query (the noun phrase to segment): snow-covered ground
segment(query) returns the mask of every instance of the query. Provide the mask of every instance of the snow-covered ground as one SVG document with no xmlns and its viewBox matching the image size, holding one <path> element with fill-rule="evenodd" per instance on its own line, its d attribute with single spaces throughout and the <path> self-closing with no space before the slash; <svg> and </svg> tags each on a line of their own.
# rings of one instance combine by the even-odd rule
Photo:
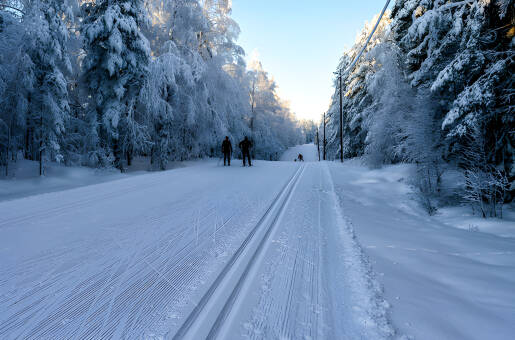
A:
<svg viewBox="0 0 515 340">
<path fill-rule="evenodd" d="M 103 183 L 41 194 L 42 183 L 34 183 L 31 197 L 28 183 L 23 198 L 0 201 L 0 339 L 168 339 L 217 337 L 221 339 L 382 339 L 409 336 L 419 339 L 510 339 L 515 330 L 515 239 L 451 227 L 452 220 L 443 215 L 429 218 L 413 199 L 405 180 L 409 166 L 396 166 L 371 171 L 356 163 L 309 162 L 318 158 L 313 144 L 290 149 L 283 159 L 288 160 L 302 152 L 307 162 L 256 162 L 254 167 L 221 167 L 214 161 L 189 163 L 188 167 L 162 172 L 119 178 Z"/>
<path fill-rule="evenodd" d="M 95 169 L 84 167 L 68 167 L 61 164 L 51 163 L 44 163 L 44 176 L 39 176 L 39 163 L 35 161 L 24 160 L 22 159 L 10 165 L 9 177 L 6 179 L 4 175 L 0 175 L 0 201 L 8 200 L 40 194 L 59 191 L 126 178 L 137 175 L 146 174 L 150 167 L 148 158 L 139 157 L 134 159 L 133 164 L 126 172 L 122 174 L 116 169 Z M 189 161 L 187 162 L 169 162 L 168 169 L 178 168 L 188 166 L 196 163 L 198 161 Z"/>
<path fill-rule="evenodd" d="M 290 148 L 284 152 L 280 159 L 282 161 L 293 161 L 297 158 L 299 154 L 302 154 L 305 162 L 311 162 L 318 161 L 318 156 L 316 146 L 312 144 L 306 144 L 304 145 L 300 145 L 296 147 Z"/>
<path fill-rule="evenodd" d="M 470 215 L 469 208 L 447 208 L 436 216 L 430 218 L 418 204 L 407 182 L 410 166 L 404 165 L 389 166 L 379 170 L 368 170 L 353 160 L 343 165 L 331 164 L 330 169 L 343 214 L 352 226 L 361 245 L 371 261 L 376 276 L 384 287 L 384 296 L 391 305 L 391 319 L 400 333 L 420 339 L 513 339 L 515 332 L 515 239 L 514 234 L 515 222 L 511 208 L 507 207 L 507 220 L 485 220 Z M 480 225 L 486 232 L 463 228 L 464 224 Z"/>
</svg>

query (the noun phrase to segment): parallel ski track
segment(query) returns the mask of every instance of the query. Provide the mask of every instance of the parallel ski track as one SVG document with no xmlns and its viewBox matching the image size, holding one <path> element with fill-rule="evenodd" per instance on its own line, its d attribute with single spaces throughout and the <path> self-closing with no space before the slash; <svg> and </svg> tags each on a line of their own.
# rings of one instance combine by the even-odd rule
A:
<svg viewBox="0 0 515 340">
<path fill-rule="evenodd" d="M 326 338 L 323 334 L 323 326 L 322 294 L 321 285 L 323 268 L 321 254 L 322 247 L 321 218 L 321 178 L 310 174 L 305 181 L 300 182 L 295 193 L 291 199 L 291 203 L 285 211 L 281 221 L 281 227 L 273 237 L 275 246 L 270 251 L 267 262 L 261 277 L 261 281 L 256 285 L 261 287 L 259 298 L 252 310 L 247 321 L 242 320 L 241 332 L 249 339 L 315 339 Z M 307 171 L 315 171 L 319 167 L 310 167 Z M 318 211 L 312 208 L 317 205 Z M 231 330 L 236 330 L 233 324 Z M 222 331 L 218 337 L 222 338 Z"/>
<path fill-rule="evenodd" d="M 224 305 L 211 329 L 207 339 L 215 338 L 223 325 L 237 298 L 250 270 L 253 266 L 257 257 L 275 226 L 292 194 L 306 166 L 302 165 L 297 170 L 276 196 L 268 208 L 237 250 L 232 256 L 206 292 L 191 312 L 173 337 L 174 340 L 180 340 L 186 335 L 193 325 L 203 321 L 198 318 L 206 305 L 213 299 L 213 295 L 223 281 L 226 279 L 229 272 L 250 244 L 258 244 L 257 248 L 245 268 L 231 294 L 225 302 L 221 301 Z M 263 224 L 277 206 L 277 208 L 272 220 L 263 236 L 259 239 L 255 238 L 256 233 L 265 226 Z"/>
<path fill-rule="evenodd" d="M 14 308 L 19 307 L 17 311 L 0 319 L 0 337 L 64 339 L 123 338 L 133 335 L 143 336 L 144 325 L 151 325 L 154 319 L 153 310 L 167 305 L 179 303 L 191 284 L 198 279 L 200 266 L 209 257 L 207 243 L 212 241 L 210 236 L 214 229 L 199 226 L 198 239 L 188 239 L 181 247 L 174 249 L 171 242 L 184 237 L 192 229 L 185 226 L 163 233 L 159 244 L 145 244 L 137 251 L 114 261 L 105 261 L 102 272 L 88 271 L 88 275 L 73 285 L 63 285 L 62 277 L 72 275 L 77 278 L 76 274 L 94 253 L 78 254 L 87 257 L 77 261 L 73 259 L 57 266 L 51 263 L 57 263 L 73 254 L 69 249 L 62 249 L 28 261 L 26 270 L 51 262 L 45 266 L 50 269 L 45 276 L 40 278 L 36 287 L 31 287 L 13 302 L 8 295 L 1 298 L 4 307 Z M 228 223 L 239 225 L 238 221 L 231 222 L 241 211 L 234 211 L 231 215 L 219 216 L 221 224 L 216 224 L 215 234 L 223 230 Z M 66 206 L 87 205 L 107 195 L 92 195 Z M 214 214 L 215 208 L 213 207 L 197 219 L 197 223 L 201 225 L 209 219 L 218 219 Z M 146 217 L 149 224 L 159 223 L 168 216 L 153 216 L 152 214 Z M 119 248 L 123 247 L 124 240 L 118 240 L 119 232 L 115 239 L 101 241 L 114 243 Z M 6 268 L 4 272 L 19 276 L 19 267 Z M 46 298 L 59 295 L 52 304 L 43 305 Z M 276 202 L 291 181 L 290 180 L 271 202 Z M 147 188 L 136 185 L 123 192 Z M 141 308 L 132 301 L 146 302 Z M 31 216 L 44 217 L 48 215 L 35 213 Z M 34 278 L 26 277 L 23 281 L 32 282 Z M 4 225 L 15 222 L 13 218 L 9 222 L 4 220 Z M 14 223 L 29 217 L 23 216 Z"/>
<path fill-rule="evenodd" d="M 26 335 L 30 338 L 56 335 L 58 324 L 54 322 L 61 315 L 71 316 L 78 314 L 82 314 L 80 325 L 89 324 L 93 321 L 97 321 L 96 325 L 89 327 L 85 334 L 81 334 L 80 338 L 97 337 L 101 335 L 94 335 L 89 333 L 98 331 L 107 326 L 102 336 L 113 337 L 116 328 L 120 327 L 121 316 L 110 321 L 105 320 L 105 315 L 122 314 L 122 309 L 129 301 L 127 297 L 131 296 L 137 300 L 143 299 L 136 292 L 142 293 L 138 290 L 144 286 L 146 291 L 153 291 L 152 296 L 159 300 L 164 286 L 179 287 L 186 285 L 181 280 L 193 275 L 192 271 L 183 275 L 171 275 L 173 283 L 162 277 L 178 269 L 182 262 L 199 250 L 199 247 L 190 248 L 194 240 L 189 241 L 182 247 L 176 250 L 172 256 L 166 256 L 161 260 L 159 250 L 165 250 L 169 247 L 168 240 L 182 237 L 189 229 L 178 228 L 164 237 L 163 241 L 156 247 L 146 246 L 140 251 L 132 254 L 129 258 L 121 259 L 105 268 L 102 273 L 97 273 L 83 281 L 77 286 L 73 288 L 67 288 L 66 298 L 57 300 L 53 305 L 46 308 L 40 308 L 34 313 L 25 318 L 20 316 L 27 313 L 43 300 L 46 296 L 16 313 L 6 320 L 0 323 L 0 334 L 20 325 L 25 321 L 36 316 L 36 327 Z M 121 283 L 129 277 L 131 271 L 133 275 L 141 274 L 147 268 L 153 268 L 150 272 L 133 284 L 121 291 Z M 42 289 L 49 288 L 57 282 L 61 274 L 53 277 L 52 283 L 46 283 L 30 290 L 29 294 L 24 294 L 18 301 L 12 302 L 16 304 Z M 199 245 L 205 244 L 209 239 L 210 230 L 207 228 L 199 232 Z M 110 300 L 107 295 L 109 284 L 117 282 L 118 292 L 111 295 Z M 217 232 L 224 228 L 233 218 L 236 212 L 229 216 L 216 228 Z M 149 317 L 151 311 L 142 315 L 141 311 L 130 315 L 132 319 Z M 211 208 L 205 216 L 199 217 L 199 223 L 212 217 L 215 209 Z M 44 310 L 53 310 L 56 305 L 62 305 L 44 318 Z M 107 302 L 98 310 L 98 301 L 108 298 Z M 151 265 L 156 261 L 165 261 L 164 265 Z M 166 268 L 162 271 L 157 271 L 156 267 Z M 116 240 L 112 240 L 117 246 L 122 247 Z M 172 289 L 174 294 L 178 294 L 177 289 Z M 120 295 L 125 296 L 122 303 Z M 116 310 L 112 309 L 116 304 Z M 83 327 L 77 327 L 77 331 Z M 149 275 L 152 279 L 148 280 Z M 104 314 L 103 318 L 100 314 Z"/>
<path fill-rule="evenodd" d="M 91 307 L 87 311 L 79 312 L 89 317 L 96 313 L 92 309 L 96 304 L 104 293 L 105 288 L 110 282 L 114 282 L 131 267 L 140 272 L 142 268 L 135 268 L 136 266 L 157 267 L 149 264 L 157 260 L 160 254 L 159 250 L 166 250 L 170 245 L 168 240 L 180 238 L 188 232 L 188 228 L 178 228 L 163 237 L 165 239 L 156 247 L 146 246 L 140 251 L 133 254 L 129 258 L 109 264 L 105 273 L 98 273 L 84 281 L 74 288 L 70 287 L 65 288 L 66 293 L 72 304 L 67 303 L 58 310 L 70 310 L 76 307 L 77 302 L 86 300 Z M 41 280 L 39 284 L 31 289 L 16 300 L 10 303 L 11 307 L 30 297 L 34 294 L 55 285 L 63 274 L 68 274 L 82 264 L 78 263 L 71 268 L 67 269 L 63 272 L 56 273 L 52 272 Z M 164 266 L 169 273 L 196 250 L 189 247 L 196 241 L 192 240 L 174 252 L 172 256 L 165 256 L 166 262 Z M 8 319 L 0 322 L 0 335 L 14 327 L 19 327 L 24 318 L 19 318 L 33 309 L 45 298 L 41 298 L 33 304 L 23 308 Z M 44 323 L 40 322 L 43 309 L 37 311 L 25 320 L 36 316 L 37 320 L 36 324 L 40 323 L 38 330 L 63 312 L 52 313 L 53 317 L 48 317 Z M 199 232 L 199 243 L 203 244 L 208 240 L 207 236 L 211 231 L 208 227 Z M 198 224 L 212 217 L 215 210 L 214 206 L 203 216 L 198 219 Z M 233 218 L 235 213 L 224 219 L 223 223 L 217 226 L 217 232 L 226 226 Z M 163 274 L 153 269 L 150 274 L 160 279 Z M 82 287 L 90 286 L 83 292 L 88 291 L 87 296 L 83 296 Z M 148 219 L 153 222 L 158 222 L 162 217 Z M 59 304 L 65 302 L 58 298 L 55 304 Z M 121 247 L 116 239 L 111 241 Z M 61 256 L 69 256 L 70 254 L 63 252 Z M 74 294 L 79 300 L 67 294 Z M 139 256 L 136 254 L 141 254 L 140 260 L 135 261 Z M 90 284 L 92 279 L 97 283 Z M 52 309 L 50 305 L 45 310 Z M 115 270 L 114 264 L 119 268 Z"/>
</svg>

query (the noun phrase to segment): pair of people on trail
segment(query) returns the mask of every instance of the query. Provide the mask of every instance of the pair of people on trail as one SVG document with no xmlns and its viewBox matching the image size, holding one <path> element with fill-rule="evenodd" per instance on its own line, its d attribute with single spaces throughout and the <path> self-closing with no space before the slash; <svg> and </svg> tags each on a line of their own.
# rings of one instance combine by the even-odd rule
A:
<svg viewBox="0 0 515 340">
<path fill-rule="evenodd" d="M 252 143 L 246 135 L 244 139 L 238 144 L 242 154 L 243 164 L 244 167 L 246 164 L 246 158 L 248 161 L 248 166 L 252 166 L 251 162 L 250 151 L 252 147 Z M 227 135 L 222 143 L 222 152 L 224 155 L 224 166 L 230 166 L 231 157 L 232 151 L 233 153 L 232 145 L 230 141 Z"/>
</svg>

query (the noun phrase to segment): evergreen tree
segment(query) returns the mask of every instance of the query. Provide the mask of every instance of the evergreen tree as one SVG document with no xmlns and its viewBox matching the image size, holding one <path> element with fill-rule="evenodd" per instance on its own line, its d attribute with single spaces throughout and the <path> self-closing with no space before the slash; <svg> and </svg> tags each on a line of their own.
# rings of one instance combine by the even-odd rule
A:
<svg viewBox="0 0 515 340">
<path fill-rule="evenodd" d="M 514 12 L 512 0 L 487 2 L 481 1 L 464 2 L 420 1 L 415 8 L 413 2 L 397 1 L 393 26 L 396 40 L 407 55 L 408 77 L 416 88 L 430 88 L 434 101 L 438 103 L 434 113 L 434 119 L 440 122 L 448 152 L 445 156 L 449 159 L 457 158 L 459 163 L 461 150 L 468 147 L 471 134 L 481 130 L 488 148 L 484 148 L 489 154 L 484 156 L 493 164 L 500 165 L 509 176 L 512 183 L 515 179 L 513 146 L 515 141 L 512 132 L 514 128 L 513 115 L 513 100 L 510 94 L 513 88 L 513 33 L 510 33 Z"/>
<path fill-rule="evenodd" d="M 33 75 L 32 88 L 28 95 L 28 112 L 26 120 L 26 154 L 29 159 L 40 160 L 40 174 L 42 174 L 42 166 L 43 157 L 59 162 L 63 160 L 62 146 L 64 145 L 63 138 L 65 131 L 65 125 L 69 117 L 68 90 L 65 74 L 70 71 L 70 65 L 67 48 L 68 33 L 64 19 L 71 16 L 68 3 L 56 0 L 41 0 L 32 2 L 25 8 L 26 13 L 23 19 L 26 30 L 26 52 L 31 60 L 32 70 L 26 73 Z"/>
<path fill-rule="evenodd" d="M 93 98 L 92 108 L 89 114 L 89 121 L 97 132 L 92 138 L 98 140 L 99 148 L 105 152 L 98 157 L 98 162 L 103 163 L 110 160 L 110 156 L 114 158 L 114 164 L 118 169 L 123 170 L 122 156 L 126 156 L 129 164 L 133 154 L 138 151 L 144 150 L 148 142 L 146 132 L 142 124 L 142 119 L 136 110 L 136 101 L 148 70 L 150 59 L 149 43 L 141 31 L 141 27 L 147 24 L 147 16 L 142 0 L 102 0 L 94 3 L 84 3 L 83 8 L 84 17 L 81 32 L 84 38 L 84 47 L 86 54 L 83 62 L 84 72 L 84 79 L 88 86 Z"/>
<path fill-rule="evenodd" d="M 513 0 L 484 1 L 398 0 L 393 7 L 391 24 L 381 26 L 362 57 L 350 74 L 344 74 L 344 149 L 346 157 L 364 156 L 374 166 L 390 162 L 407 161 L 416 163 L 419 176 L 416 180 L 426 198 L 428 211 L 434 211 L 432 196 L 438 194 L 443 162 L 456 166 L 465 172 L 476 175 L 465 155 L 486 153 L 478 156 L 486 162 L 481 171 L 491 171 L 485 178 L 497 178 L 501 184 L 505 175 L 513 187 L 505 192 L 505 200 L 513 200 L 515 176 L 514 163 L 513 73 L 514 65 L 513 55 L 514 33 L 513 23 L 514 11 Z M 335 80 L 335 90 L 329 110 L 327 128 L 329 159 L 339 152 L 339 83 Z M 344 69 L 360 49 L 367 34 L 366 26 L 353 48 L 344 55 L 337 69 Z"/>
<path fill-rule="evenodd" d="M 219 154 L 219 143 L 227 134 L 235 141 L 253 131 L 258 138 L 255 157 L 274 159 L 287 147 L 300 141 L 303 134 L 287 105 L 275 94 L 275 83 L 265 76 L 259 93 L 260 103 L 252 94 L 255 72 L 247 69 L 242 48 L 235 43 L 239 30 L 237 23 L 231 19 L 231 1 L 169 0 L 103 0 L 91 1 L 23 0 L 7 2 L 10 8 L 0 7 L 0 163 L 8 170 L 9 158 L 15 159 L 20 150 L 26 159 L 62 161 L 69 165 L 114 166 L 123 171 L 125 164 L 130 165 L 133 156 L 150 156 L 151 163 L 163 170 L 169 160 L 183 160 Z M 252 109 L 259 113 L 253 121 Z M 261 77 L 267 73 L 260 69 Z M 78 13 L 80 20 L 73 20 Z"/>
<path fill-rule="evenodd" d="M 18 150 L 24 146 L 25 141 L 23 137 L 25 133 L 25 129 L 27 118 L 29 93 L 32 91 L 34 79 L 33 72 L 33 64 L 22 42 L 27 41 L 26 37 L 26 33 L 22 22 L 10 12 L 4 12 L 0 11 L 0 162 L 5 168 L 5 174 L 9 176 L 9 163 L 16 160 Z"/>
</svg>

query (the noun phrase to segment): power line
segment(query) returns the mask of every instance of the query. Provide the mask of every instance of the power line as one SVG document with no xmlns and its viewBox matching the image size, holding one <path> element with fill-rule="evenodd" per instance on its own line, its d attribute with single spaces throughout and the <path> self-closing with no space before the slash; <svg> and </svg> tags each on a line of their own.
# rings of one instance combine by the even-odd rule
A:
<svg viewBox="0 0 515 340">
<path fill-rule="evenodd" d="M 339 124 L 340 144 L 340 159 L 343 163 L 343 114 L 342 91 L 342 78 L 343 74 L 348 75 L 352 70 L 363 53 L 375 32 L 390 3 L 390 0 L 387 0 L 385 5 L 372 31 L 368 37 L 364 45 L 349 67 L 347 69 L 344 73 L 340 67 L 337 73 L 339 81 L 339 106 L 340 120 Z"/>
<path fill-rule="evenodd" d="M 349 67 L 347 68 L 346 72 L 350 72 L 356 64 L 359 59 L 365 50 L 372 37 L 376 30 L 389 5 L 391 0 L 387 0 L 387 1 L 375 25 L 371 33 L 367 39 L 364 45 Z"/>
</svg>

